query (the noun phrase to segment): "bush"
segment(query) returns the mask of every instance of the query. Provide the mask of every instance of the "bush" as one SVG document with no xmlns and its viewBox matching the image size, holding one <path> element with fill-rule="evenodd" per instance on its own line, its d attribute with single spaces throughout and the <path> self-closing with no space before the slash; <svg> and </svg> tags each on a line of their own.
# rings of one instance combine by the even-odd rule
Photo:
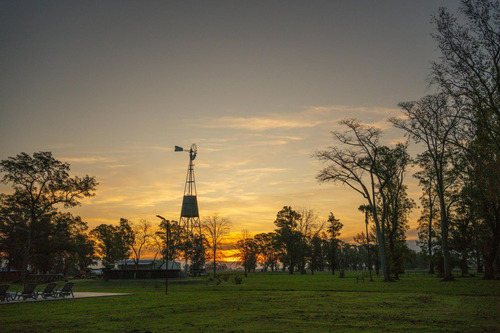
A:
<svg viewBox="0 0 500 333">
<path fill-rule="evenodd" d="M 237 275 L 234 277 L 234 280 L 235 284 L 239 284 L 238 285 L 242 283 L 243 279 L 241 276 Z"/>
</svg>

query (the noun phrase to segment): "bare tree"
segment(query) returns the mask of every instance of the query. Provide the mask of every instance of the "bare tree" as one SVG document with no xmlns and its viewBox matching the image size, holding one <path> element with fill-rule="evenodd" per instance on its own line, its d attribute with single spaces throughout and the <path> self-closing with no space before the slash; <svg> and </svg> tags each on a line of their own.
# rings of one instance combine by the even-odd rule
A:
<svg viewBox="0 0 500 333">
<path fill-rule="evenodd" d="M 148 244 L 151 239 L 153 231 L 152 228 L 151 223 L 145 220 L 140 220 L 139 225 L 132 225 L 133 238 L 132 247 L 134 258 L 133 257 L 135 268 L 137 270 L 139 263 L 143 249 L 148 247 Z"/>
<path fill-rule="evenodd" d="M 205 217 L 202 224 L 202 229 L 204 233 L 204 239 L 208 242 L 209 248 L 212 253 L 214 267 L 213 268 L 214 277 L 216 274 L 216 267 L 217 259 L 221 258 L 221 253 L 217 252 L 224 238 L 230 234 L 231 221 L 229 219 L 216 215 L 212 215 L 214 216 Z"/>
<path fill-rule="evenodd" d="M 391 280 L 386 253 L 385 228 L 383 221 L 386 219 L 384 209 L 381 210 L 377 203 L 380 193 L 387 184 L 387 180 L 382 178 L 380 171 L 380 158 L 379 154 L 380 150 L 379 140 L 381 132 L 377 128 L 363 125 L 358 121 L 354 119 L 347 119 L 339 122 L 349 129 L 345 132 L 332 132 L 335 139 L 343 147 L 331 146 L 326 150 L 318 152 L 316 156 L 320 160 L 329 164 L 319 172 L 317 179 L 322 182 L 339 182 L 349 187 L 364 197 L 367 201 L 372 213 L 372 217 L 375 224 L 379 248 L 379 252 L 382 269 L 385 281 Z"/>
</svg>

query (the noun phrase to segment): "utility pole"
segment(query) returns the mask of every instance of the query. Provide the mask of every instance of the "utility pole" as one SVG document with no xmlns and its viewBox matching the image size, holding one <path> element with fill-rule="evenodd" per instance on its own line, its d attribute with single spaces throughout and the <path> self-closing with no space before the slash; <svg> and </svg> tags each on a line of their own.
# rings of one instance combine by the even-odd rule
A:
<svg viewBox="0 0 500 333">
<path fill-rule="evenodd" d="M 166 219 L 159 215 L 156 216 L 166 222 L 167 231 L 166 234 L 166 249 L 165 253 L 166 259 L 166 267 L 165 286 L 165 293 L 168 294 L 168 272 L 169 266 L 168 268 L 169 256 L 169 248 L 170 228 L 170 221 Z"/>
</svg>

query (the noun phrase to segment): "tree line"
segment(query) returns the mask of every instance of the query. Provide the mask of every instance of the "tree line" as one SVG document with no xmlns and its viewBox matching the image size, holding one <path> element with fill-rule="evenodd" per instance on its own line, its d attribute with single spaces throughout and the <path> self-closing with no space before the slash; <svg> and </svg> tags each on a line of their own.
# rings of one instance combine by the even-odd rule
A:
<svg viewBox="0 0 500 333">
<path fill-rule="evenodd" d="M 439 61 L 433 62 L 429 80 L 437 89 L 436 93 L 414 101 L 400 103 L 401 116 L 390 118 L 389 123 L 404 131 L 409 141 L 390 147 L 380 144 L 381 131 L 373 126 L 367 126 L 354 119 L 340 121 L 345 130 L 333 132 L 335 145 L 317 153 L 317 158 L 326 164 L 318 175 L 319 182 L 341 182 L 365 198 L 369 217 L 373 223 L 381 267 L 386 281 L 391 280 L 399 268 L 394 267 L 396 239 L 404 234 L 408 213 L 416 205 L 407 197 L 404 177 L 409 165 L 418 165 L 419 171 L 414 174 L 422 189 L 421 205 L 422 213 L 419 222 L 419 243 L 426 253 L 430 272 L 436 268 L 445 280 L 453 280 L 452 270 L 457 264 L 465 275 L 472 260 L 486 279 L 494 279 L 498 271 L 500 232 L 500 7 L 498 2 L 471 0 L 462 0 L 459 19 L 443 7 L 432 17 L 436 30 L 433 35 L 441 54 Z M 410 142 L 419 144 L 423 151 L 411 159 L 406 150 Z"/>
</svg>

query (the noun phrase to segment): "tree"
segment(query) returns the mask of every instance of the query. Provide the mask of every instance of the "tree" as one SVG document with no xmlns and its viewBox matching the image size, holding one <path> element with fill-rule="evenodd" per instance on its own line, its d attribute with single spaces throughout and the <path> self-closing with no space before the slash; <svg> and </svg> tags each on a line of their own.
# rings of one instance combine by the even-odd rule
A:
<svg viewBox="0 0 500 333">
<path fill-rule="evenodd" d="M 330 212 L 326 225 L 327 229 L 328 241 L 328 254 L 327 256 L 330 267 L 332 274 L 335 274 L 335 269 L 338 264 L 337 258 L 339 254 L 337 254 L 340 232 L 343 226 L 339 219 L 336 219 L 333 213 Z"/>
<path fill-rule="evenodd" d="M 243 230 L 240 235 L 236 243 L 236 248 L 238 251 L 237 255 L 240 260 L 242 265 L 244 269 L 244 274 L 246 278 L 249 271 L 255 271 L 257 263 L 257 255 L 258 251 L 257 246 L 250 234 L 247 230 Z"/>
<path fill-rule="evenodd" d="M 459 172 L 453 170 L 453 160 L 458 154 L 456 147 L 450 144 L 454 129 L 459 126 L 460 117 L 463 107 L 459 100 L 455 99 L 451 105 L 447 95 L 442 94 L 429 95 L 416 102 L 404 102 L 399 104 L 405 117 L 401 118 L 391 118 L 390 121 L 398 128 L 405 130 L 408 136 L 418 143 L 423 143 L 432 165 L 432 171 L 435 176 L 435 186 L 440 208 L 442 249 L 444 262 L 444 280 L 453 280 L 449 244 L 449 207 L 452 203 L 449 199 L 448 194 L 459 177 Z"/>
<path fill-rule="evenodd" d="M 137 270 L 141 256 L 142 250 L 148 246 L 152 236 L 152 228 L 151 223 L 145 220 L 141 220 L 138 225 L 131 225 L 132 230 L 131 237 L 131 246 L 133 253 L 133 257 L 135 268 Z"/>
<path fill-rule="evenodd" d="M 121 218 L 118 226 L 102 224 L 91 230 L 90 234 L 94 239 L 97 245 L 97 251 L 101 258 L 105 267 L 109 269 L 116 261 L 125 260 L 130 257 L 133 237 L 132 236 L 132 231 L 130 226 L 128 220 Z"/>
<path fill-rule="evenodd" d="M 265 272 L 269 267 L 273 273 L 276 269 L 277 271 L 279 252 L 279 248 L 277 240 L 277 234 L 273 232 L 268 233 L 261 233 L 254 236 L 254 240 L 256 244 L 258 250 L 259 258 L 263 266 Z"/>
<path fill-rule="evenodd" d="M 23 267 L 23 271 L 27 270 L 32 246 L 40 238 L 38 231 L 45 232 L 43 228 L 40 228 L 40 224 L 46 224 L 48 218 L 54 214 L 58 206 L 62 205 L 67 208 L 76 206 L 80 204 L 80 199 L 93 196 L 97 183 L 94 177 L 87 176 L 81 177 L 69 177 L 70 167 L 68 163 L 64 163 L 54 159 L 51 152 L 38 152 L 31 156 L 25 153 L 21 153 L 13 157 L 0 161 L 0 172 L 5 173 L 1 181 L 6 184 L 11 183 L 14 191 L 9 200 L 12 206 L 15 202 L 17 212 L 23 211 L 16 219 L 19 223 L 19 218 L 25 219 L 24 228 L 27 234 L 26 259 Z M 35 242 L 31 242 L 32 238 Z"/>
<path fill-rule="evenodd" d="M 325 223 L 319 223 L 318 218 L 313 209 L 301 209 L 299 213 L 300 217 L 297 224 L 297 230 L 301 236 L 301 241 L 296 244 L 298 251 L 298 264 L 301 274 L 306 274 L 306 268 L 308 261 L 313 274 L 315 265 L 312 265 L 313 255 L 316 256 L 320 255 L 317 251 L 319 248 L 317 242 L 316 247 L 316 252 L 313 254 L 314 247 L 313 244 L 313 239 L 318 238 L 323 228 Z M 314 260 L 319 260 L 319 258 L 315 258 Z"/>
<path fill-rule="evenodd" d="M 282 246 L 284 250 L 284 259 L 289 271 L 289 274 L 293 274 L 295 266 L 299 263 L 301 250 L 301 243 L 303 240 L 302 234 L 298 229 L 299 222 L 302 218 L 301 214 L 294 210 L 289 206 L 284 206 L 282 210 L 278 212 L 274 224 L 278 227 L 275 231 L 277 236 L 278 241 Z"/>
<path fill-rule="evenodd" d="M 433 36 L 441 53 L 440 61 L 432 63 L 432 82 L 437 83 L 448 95 L 460 98 L 466 103 L 467 107 L 462 117 L 470 122 L 476 128 L 482 129 L 485 135 L 485 139 L 492 144 L 496 154 L 500 154 L 500 12 L 500 3 L 482 0 L 463 0 L 459 9 L 461 16 L 460 21 L 445 8 L 441 8 L 433 18 L 433 22 L 436 28 L 436 32 Z"/>
<path fill-rule="evenodd" d="M 49 211 L 57 205 L 62 204 L 66 208 L 73 207 L 80 204 L 79 200 L 85 197 L 93 197 L 97 183 L 94 178 L 87 175 L 82 178 L 76 176 L 72 178 L 69 175 L 70 166 L 53 158 L 51 152 L 38 152 L 30 156 L 25 153 L 21 153 L 14 157 L 10 157 L 6 160 L 0 161 L 0 171 L 5 173 L 2 182 L 7 183 L 12 182 L 12 186 L 23 202 L 29 214 L 30 220 L 30 224 L 35 224 L 38 218 Z"/>
<path fill-rule="evenodd" d="M 439 210 L 437 207 L 437 195 L 435 187 L 435 176 L 432 161 L 428 153 L 425 152 L 417 156 L 417 162 L 421 170 L 412 175 L 419 180 L 419 185 L 422 186 L 423 193 L 420 198 L 422 209 L 421 215 L 418 221 L 418 227 L 419 245 L 423 251 L 427 254 L 429 265 L 429 273 L 434 275 L 434 257 L 433 248 L 435 244 L 435 239 L 438 233 L 437 227 L 439 224 L 433 222 L 439 219 Z"/>
<path fill-rule="evenodd" d="M 213 263 L 213 273 L 216 277 L 216 264 L 217 260 L 223 256 L 216 250 L 218 250 L 224 238 L 229 235 L 230 231 L 231 222 L 229 219 L 221 217 L 217 215 L 205 217 L 202 224 L 202 228 L 204 235 L 205 240 L 208 242 L 208 247 L 212 253 Z"/>
<path fill-rule="evenodd" d="M 477 188 L 474 209 L 485 225 L 484 242 L 485 269 L 483 279 L 495 279 L 494 263 L 498 258 L 500 243 L 500 194 L 495 183 L 500 177 L 500 70 L 500 3 L 482 0 L 463 0 L 459 10 L 460 20 L 442 7 L 433 19 L 436 30 L 434 37 L 441 52 L 440 60 L 433 63 L 432 74 L 432 82 L 436 83 L 448 94 L 460 99 L 467 106 L 461 116 L 467 124 L 453 140 L 454 144 L 465 150 L 474 169 L 472 180 L 476 183 L 469 188 Z"/>
<path fill-rule="evenodd" d="M 486 140 L 483 134 L 478 132 L 476 137 L 470 142 L 469 147 L 465 154 L 465 158 L 467 166 L 464 178 L 464 185 L 461 195 L 462 201 L 468 209 L 468 212 L 472 218 L 471 222 L 474 224 L 474 230 L 480 234 L 471 236 L 475 239 L 474 243 L 478 246 L 484 257 L 484 279 L 495 279 L 496 273 L 495 262 L 500 259 L 500 154 L 495 154 L 492 143 Z"/>
<path fill-rule="evenodd" d="M 369 225 L 370 211 L 370 207 L 367 205 L 360 205 L 357 209 L 365 214 L 365 234 L 362 233 L 355 236 L 354 239 L 356 241 L 360 244 L 365 246 L 366 248 L 367 262 L 367 266 L 369 271 L 370 281 L 373 281 L 372 274 L 372 268 L 370 252 L 370 241 L 368 229 Z"/>
<path fill-rule="evenodd" d="M 377 202 L 381 196 L 381 192 L 387 184 L 387 179 L 383 178 L 380 171 L 381 146 L 379 145 L 380 131 L 374 127 L 363 125 L 355 119 L 347 119 L 339 122 L 349 129 L 344 132 L 332 132 L 334 139 L 344 147 L 331 146 L 326 150 L 320 151 L 316 155 L 319 160 L 329 164 L 320 171 L 317 178 L 320 182 L 338 182 L 346 185 L 364 197 L 371 209 L 379 247 L 379 254 L 385 281 L 391 281 L 386 253 L 385 228 L 386 211 L 380 211 L 380 207 Z"/>
<path fill-rule="evenodd" d="M 383 213 L 386 236 L 389 253 L 390 270 L 398 280 L 399 273 L 403 273 L 403 256 L 407 249 L 405 233 L 409 227 L 408 222 L 409 214 L 415 205 L 413 200 L 409 199 L 406 193 L 406 185 L 404 185 L 404 179 L 407 168 L 410 162 L 410 158 L 407 152 L 407 144 L 398 143 L 394 148 L 385 147 L 380 147 L 379 152 L 380 159 L 377 167 L 379 175 L 383 180 L 385 186 L 380 188 L 379 193 L 380 199 L 379 201 L 380 209 Z"/>
<path fill-rule="evenodd" d="M 169 261 L 172 261 L 179 257 L 181 251 L 185 250 L 185 240 L 184 238 L 185 232 L 184 228 L 180 226 L 179 222 L 172 220 L 162 220 L 156 232 L 152 234 L 152 241 L 155 253 L 155 260 L 158 254 L 162 254 L 162 261 L 160 267 Z M 169 226 L 168 252 L 167 249 L 167 225 Z"/>
</svg>

